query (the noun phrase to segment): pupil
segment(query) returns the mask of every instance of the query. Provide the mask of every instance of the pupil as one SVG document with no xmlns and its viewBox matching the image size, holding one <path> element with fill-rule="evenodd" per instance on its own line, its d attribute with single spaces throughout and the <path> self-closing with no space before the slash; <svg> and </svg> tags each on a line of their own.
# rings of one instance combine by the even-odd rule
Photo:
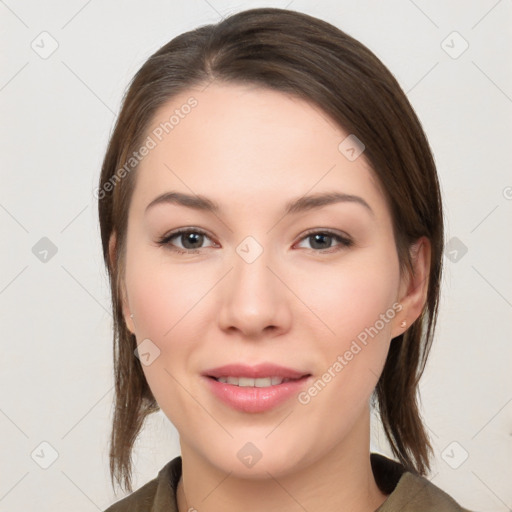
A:
<svg viewBox="0 0 512 512">
<path fill-rule="evenodd" d="M 320 234 L 315 234 L 317 235 L 313 235 L 314 242 L 312 245 L 313 248 L 319 248 L 314 245 L 317 243 L 317 242 L 319 238 L 321 242 L 323 239 L 324 243 L 326 238 L 329 242 L 329 240 L 331 237 L 330 235 Z M 321 245 L 320 244 L 320 249 L 326 248 Z"/>
<path fill-rule="evenodd" d="M 187 242 L 183 244 L 185 248 L 194 249 L 198 247 L 187 247 L 186 243 L 191 242 L 193 244 L 202 241 L 201 238 L 204 235 L 199 234 L 191 233 L 185 235 L 185 241 Z M 199 243 L 199 248 L 201 245 L 201 243 Z"/>
</svg>

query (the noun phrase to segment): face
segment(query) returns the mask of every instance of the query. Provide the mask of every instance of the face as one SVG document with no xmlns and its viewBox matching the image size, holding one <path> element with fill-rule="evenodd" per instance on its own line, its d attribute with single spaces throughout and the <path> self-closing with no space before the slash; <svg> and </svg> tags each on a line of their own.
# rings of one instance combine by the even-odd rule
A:
<svg viewBox="0 0 512 512">
<path fill-rule="evenodd" d="M 402 285 L 390 214 L 383 194 L 363 156 L 348 150 L 350 139 L 340 144 L 348 135 L 317 108 L 297 98 L 258 87 L 213 83 L 204 90 L 194 88 L 172 99 L 158 113 L 147 134 L 155 142 L 140 163 L 129 211 L 126 253 L 124 312 L 127 324 L 137 337 L 147 381 L 160 407 L 179 432 L 182 450 L 223 470 L 248 477 L 283 474 L 367 441 L 361 433 L 368 416 L 368 401 L 384 365 L 391 338 L 399 334 Z M 153 200 L 170 192 L 208 200 L 219 209 L 194 207 L 193 201 Z M 317 204 L 305 198 L 339 193 L 339 200 Z M 246 380 L 251 377 L 287 377 L 293 381 Z M 225 385 L 211 377 L 222 375 L 233 377 Z M 246 365 L 242 368 L 214 371 L 226 365 Z M 175 113 L 172 130 L 161 130 Z M 252 467 L 249 456 L 259 460 Z M 297 373 L 267 366 L 276 365 Z"/>
</svg>

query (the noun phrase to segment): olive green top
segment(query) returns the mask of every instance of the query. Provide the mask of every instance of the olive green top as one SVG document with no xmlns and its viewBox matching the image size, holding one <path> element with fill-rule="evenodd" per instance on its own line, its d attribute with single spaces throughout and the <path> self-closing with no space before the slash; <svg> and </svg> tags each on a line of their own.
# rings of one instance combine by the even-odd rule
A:
<svg viewBox="0 0 512 512">
<path fill-rule="evenodd" d="M 450 496 L 427 479 L 409 472 L 399 463 L 380 454 L 371 452 L 370 456 L 372 468 L 376 482 L 382 492 L 388 496 L 385 502 L 374 512 L 472 512 L 461 506 Z M 181 455 L 166 464 L 159 472 L 157 477 L 144 485 L 136 491 L 117 502 L 103 512 L 178 512 L 176 497 L 176 489 L 181 476 L 182 466 Z"/>
</svg>

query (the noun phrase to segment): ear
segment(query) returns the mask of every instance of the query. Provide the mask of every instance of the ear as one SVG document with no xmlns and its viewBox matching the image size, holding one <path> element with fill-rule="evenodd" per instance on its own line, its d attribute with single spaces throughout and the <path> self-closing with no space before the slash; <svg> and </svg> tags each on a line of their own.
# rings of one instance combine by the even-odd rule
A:
<svg viewBox="0 0 512 512">
<path fill-rule="evenodd" d="M 135 330 L 135 326 L 132 318 L 127 298 L 127 295 L 124 281 L 122 281 L 120 285 L 121 286 L 120 295 L 121 293 L 122 308 L 124 320 L 127 327 L 130 332 L 134 334 Z M 117 237 L 114 231 L 109 238 L 109 258 L 112 270 L 117 267 Z"/>
<path fill-rule="evenodd" d="M 392 333 L 392 339 L 406 331 L 420 315 L 426 302 L 429 281 L 431 254 L 431 245 L 428 237 L 421 237 L 411 246 L 410 251 L 411 261 L 413 270 L 412 275 L 409 271 L 402 277 L 399 294 L 399 303 L 403 306 L 400 312 L 395 318 Z M 399 326 L 404 320 L 406 323 L 405 327 Z"/>
</svg>

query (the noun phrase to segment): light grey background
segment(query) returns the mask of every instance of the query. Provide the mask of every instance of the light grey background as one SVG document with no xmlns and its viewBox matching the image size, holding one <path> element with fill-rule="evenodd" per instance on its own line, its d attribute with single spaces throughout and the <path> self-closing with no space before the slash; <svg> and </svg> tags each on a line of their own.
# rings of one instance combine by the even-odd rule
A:
<svg viewBox="0 0 512 512">
<path fill-rule="evenodd" d="M 317 16 L 338 26 L 371 48 L 396 76 L 422 121 L 436 158 L 444 195 L 449 246 L 437 337 L 421 385 L 422 412 L 437 453 L 430 479 L 469 509 L 484 511 L 512 510 L 512 388 L 511 375 L 512 242 L 510 226 L 512 203 L 511 143 L 512 121 L 511 0 L 459 2 L 396 1 L 255 1 L 203 0 L 179 1 L 55 0 L 47 2 L 0 0 L 0 77 L 1 159 L 0 217 L 2 238 L 0 284 L 1 345 L 0 364 L 0 511 L 100 511 L 123 496 L 111 491 L 108 472 L 108 441 L 113 393 L 110 297 L 102 260 L 96 202 L 93 195 L 106 145 L 124 90 L 132 76 L 152 53 L 176 35 L 242 9 L 263 6 L 286 7 Z M 134 490 L 155 476 L 162 466 L 179 453 L 178 435 L 162 413 L 152 416 L 136 444 Z M 371 449 L 390 455 L 379 425 L 375 421 Z M 56 254 L 44 253 L 45 236 L 57 249 Z"/>
</svg>

